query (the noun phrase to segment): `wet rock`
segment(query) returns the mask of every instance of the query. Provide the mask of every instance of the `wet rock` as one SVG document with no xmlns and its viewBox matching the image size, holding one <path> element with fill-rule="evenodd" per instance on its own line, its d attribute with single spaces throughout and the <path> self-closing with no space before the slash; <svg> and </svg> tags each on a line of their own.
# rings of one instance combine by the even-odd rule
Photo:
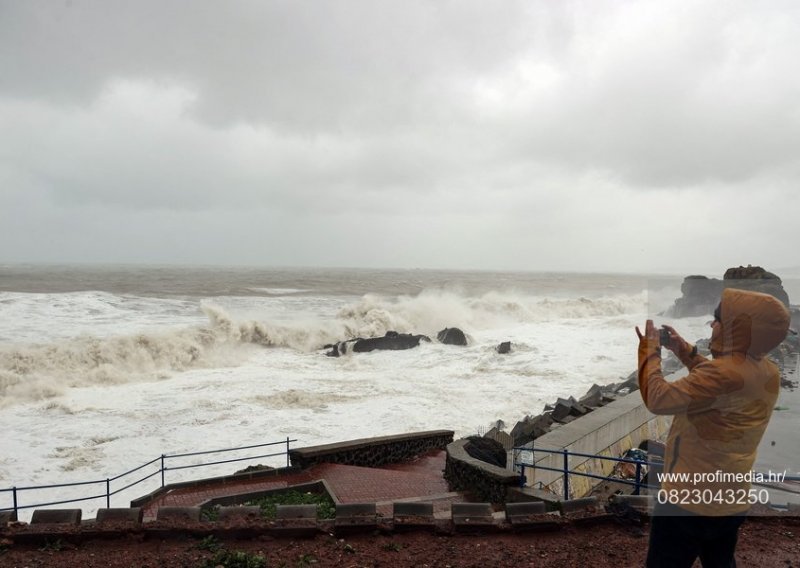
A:
<svg viewBox="0 0 800 568">
<path fill-rule="evenodd" d="M 375 350 L 404 350 L 416 347 L 423 341 L 429 342 L 431 339 L 424 335 L 405 334 L 389 331 L 383 337 L 369 338 L 358 338 L 329 345 L 325 347 L 331 349 L 325 355 L 336 357 L 343 355 L 349 352 L 369 352 Z"/>
<path fill-rule="evenodd" d="M 521 446 L 549 432 L 554 420 L 551 414 L 546 413 L 535 416 L 527 416 L 515 425 L 511 432 L 511 436 L 514 440 L 514 446 Z"/>
<path fill-rule="evenodd" d="M 589 409 L 596 408 L 603 405 L 603 396 L 605 392 L 613 392 L 608 386 L 602 386 L 595 384 L 593 384 L 583 397 L 580 398 L 578 402 Z"/>
<path fill-rule="evenodd" d="M 458 328 L 446 328 L 437 333 L 437 338 L 441 343 L 450 345 L 467 346 L 467 339 L 463 331 Z"/>
<path fill-rule="evenodd" d="M 507 354 L 511 352 L 511 343 L 510 341 L 506 341 L 499 344 L 496 348 L 497 353 L 500 354 Z"/>
</svg>

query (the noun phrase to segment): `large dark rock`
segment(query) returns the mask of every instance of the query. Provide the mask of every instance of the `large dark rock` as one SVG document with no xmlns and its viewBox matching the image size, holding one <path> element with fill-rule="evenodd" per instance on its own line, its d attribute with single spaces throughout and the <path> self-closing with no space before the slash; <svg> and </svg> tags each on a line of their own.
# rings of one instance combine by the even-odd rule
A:
<svg viewBox="0 0 800 568">
<path fill-rule="evenodd" d="M 554 422 L 553 417 L 548 413 L 535 416 L 527 416 L 521 421 L 517 423 L 511 431 L 511 435 L 514 440 L 514 446 L 521 446 L 547 433 Z"/>
<path fill-rule="evenodd" d="M 497 353 L 502 354 L 509 354 L 511 351 L 511 343 L 510 341 L 506 341 L 499 344 L 496 348 Z"/>
<path fill-rule="evenodd" d="M 496 466 L 506 468 L 507 453 L 502 444 L 493 439 L 476 436 L 467 437 L 469 441 L 465 444 L 464 449 L 471 457 Z"/>
<path fill-rule="evenodd" d="M 441 343 L 450 345 L 467 346 L 467 339 L 463 331 L 457 328 L 446 328 L 437 333 L 437 338 Z"/>
<path fill-rule="evenodd" d="M 782 285 L 781 279 L 776 275 L 756 266 L 730 268 L 726 271 L 722 280 L 696 275 L 686 277 L 681 287 L 682 296 L 676 300 L 673 306 L 667 311 L 667 315 L 674 317 L 685 317 L 710 315 L 718 304 L 723 289 L 732 288 L 760 292 L 772 295 L 789 307 L 789 297 Z"/>
<path fill-rule="evenodd" d="M 389 331 L 383 337 L 369 338 L 358 338 L 330 345 L 325 345 L 331 350 L 325 355 L 337 357 L 350 352 L 369 352 L 375 350 L 401 350 L 410 349 L 418 346 L 422 340 L 429 342 L 431 339 L 424 335 L 405 334 Z"/>
</svg>

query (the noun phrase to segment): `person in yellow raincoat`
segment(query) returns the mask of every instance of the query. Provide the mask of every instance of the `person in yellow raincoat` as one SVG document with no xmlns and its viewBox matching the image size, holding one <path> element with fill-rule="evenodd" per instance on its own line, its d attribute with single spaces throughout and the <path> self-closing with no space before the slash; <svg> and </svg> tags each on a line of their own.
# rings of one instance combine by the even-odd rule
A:
<svg viewBox="0 0 800 568">
<path fill-rule="evenodd" d="M 662 375 L 660 332 L 649 319 L 642 334 L 638 327 L 638 378 L 641 395 L 646 406 L 654 414 L 673 415 L 664 458 L 664 473 L 651 526 L 647 567 L 690 567 L 698 556 L 704 568 L 736 566 L 734 554 L 739 528 L 756 496 L 750 485 L 757 447 L 766 429 L 781 386 L 779 368 L 765 356 L 783 341 L 789 329 L 790 315 L 783 303 L 770 295 L 728 288 L 724 290 L 712 324 L 710 348 L 712 359 L 703 357 L 671 327 L 664 326 L 670 337 L 665 347 L 674 353 L 689 370 L 688 375 L 673 382 L 666 381 Z"/>
</svg>

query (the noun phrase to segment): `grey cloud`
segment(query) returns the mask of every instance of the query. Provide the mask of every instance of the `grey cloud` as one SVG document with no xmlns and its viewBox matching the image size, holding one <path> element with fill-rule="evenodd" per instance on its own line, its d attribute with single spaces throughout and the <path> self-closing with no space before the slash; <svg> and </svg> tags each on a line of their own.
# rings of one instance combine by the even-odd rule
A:
<svg viewBox="0 0 800 568">
<path fill-rule="evenodd" d="M 792 213 L 799 210 L 793 183 L 800 172 L 800 78 L 793 72 L 800 46 L 796 32 L 800 11 L 789 1 L 760 6 L 747 2 L 507 2 L 244 2 L 0 2 L 0 243 L 28 234 L 19 250 L 1 251 L 0 258 L 107 259 L 122 251 L 132 260 L 233 261 L 258 263 L 624 269 L 632 264 L 645 269 L 691 262 L 679 251 L 705 251 L 717 241 L 714 257 L 739 264 L 760 255 L 777 261 L 788 252 L 768 243 L 791 239 Z M 766 190 L 771 200 L 741 207 Z M 744 223 L 755 238 L 740 238 Z"/>
</svg>

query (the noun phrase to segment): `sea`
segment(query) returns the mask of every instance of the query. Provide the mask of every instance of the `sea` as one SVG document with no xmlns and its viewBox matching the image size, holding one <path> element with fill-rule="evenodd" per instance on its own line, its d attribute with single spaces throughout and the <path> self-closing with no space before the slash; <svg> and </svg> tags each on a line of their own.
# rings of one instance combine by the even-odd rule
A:
<svg viewBox="0 0 800 568">
<path fill-rule="evenodd" d="M 708 317 L 670 319 L 661 315 L 679 295 L 683 275 L 656 275 L 324 268 L 270 268 L 210 266 L 46 265 L 0 265 L 0 428 L 3 432 L 0 456 L 0 509 L 11 506 L 11 493 L 3 489 L 110 479 L 161 456 L 255 445 L 290 439 L 292 447 L 425 430 L 449 429 L 458 437 L 484 432 L 498 424 L 508 430 L 527 415 L 539 413 L 558 397 L 581 396 L 589 387 L 621 381 L 636 369 L 636 327 L 649 318 L 672 325 L 690 341 L 709 336 Z M 383 335 L 388 331 L 426 334 L 434 340 L 407 351 L 376 351 L 328 358 L 324 345 L 342 340 Z M 84 495 L 97 489 L 80 486 L 16 492 L 20 507 Z M 166 483 L 232 473 L 240 464 L 223 463 L 198 469 L 169 469 Z M 123 506 L 161 484 L 157 476 L 114 495 L 110 506 Z M 468 347 L 440 344 L 435 337 L 445 327 L 459 327 L 469 336 Z M 105 497 L 82 502 L 85 517 L 107 504 Z M 286 465 L 283 455 L 256 460 L 274 466 Z M 497 354 L 495 347 L 506 340 L 512 343 L 511 354 Z M 784 282 L 790 293 L 800 290 L 800 281 Z M 190 456 L 188 464 L 210 460 L 205 456 Z"/>
</svg>

